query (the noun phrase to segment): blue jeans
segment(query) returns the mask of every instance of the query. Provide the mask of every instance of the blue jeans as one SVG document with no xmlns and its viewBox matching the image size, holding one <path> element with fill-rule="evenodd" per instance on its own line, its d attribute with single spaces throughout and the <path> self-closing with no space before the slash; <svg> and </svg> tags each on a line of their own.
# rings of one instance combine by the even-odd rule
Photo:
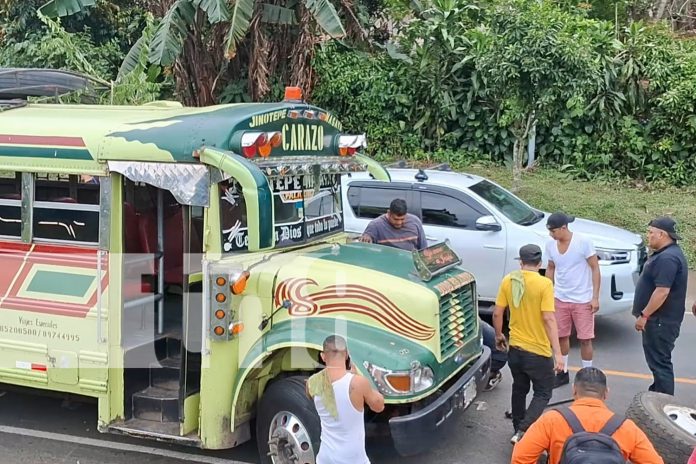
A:
<svg viewBox="0 0 696 464">
<path fill-rule="evenodd" d="M 658 316 L 647 321 L 644 331 L 642 333 L 642 341 L 645 358 L 648 365 L 653 375 L 654 381 L 648 390 L 673 395 L 675 386 L 673 366 L 671 355 L 680 332 L 680 323 L 661 321 Z"/>
</svg>

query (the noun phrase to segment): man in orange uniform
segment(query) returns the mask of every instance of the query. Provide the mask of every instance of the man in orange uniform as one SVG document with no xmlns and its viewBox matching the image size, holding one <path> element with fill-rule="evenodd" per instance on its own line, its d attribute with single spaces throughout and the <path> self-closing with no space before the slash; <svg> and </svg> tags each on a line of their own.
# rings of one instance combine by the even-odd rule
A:
<svg viewBox="0 0 696 464">
<path fill-rule="evenodd" d="M 514 448 L 510 464 L 535 464 L 544 451 L 549 453 L 548 464 L 559 464 L 565 441 L 573 434 L 571 428 L 558 411 L 551 410 L 545 413 L 530 427 Z M 608 392 L 606 377 L 602 371 L 596 368 L 590 367 L 581 369 L 576 375 L 573 388 L 575 402 L 569 406 L 587 432 L 599 432 L 614 414 L 605 404 Z M 631 419 L 626 419 L 612 436 L 618 445 L 626 460 L 634 464 L 665 464 L 644 433 Z"/>
</svg>

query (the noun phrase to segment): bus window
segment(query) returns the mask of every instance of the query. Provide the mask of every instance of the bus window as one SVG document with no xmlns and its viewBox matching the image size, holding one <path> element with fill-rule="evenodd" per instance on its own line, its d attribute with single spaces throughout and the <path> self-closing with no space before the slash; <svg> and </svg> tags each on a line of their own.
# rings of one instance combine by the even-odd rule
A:
<svg viewBox="0 0 696 464">
<path fill-rule="evenodd" d="M 343 230 L 343 217 L 341 207 L 340 176 L 326 175 L 321 177 L 319 189 L 316 188 L 309 176 L 302 176 L 270 179 L 273 188 L 274 204 L 275 239 L 277 248 L 302 244 L 315 238 Z M 220 183 L 222 233 L 223 251 L 244 251 L 248 247 L 246 211 L 246 206 L 241 186 L 233 180 Z"/>
<path fill-rule="evenodd" d="M 87 244 L 97 244 L 99 240 L 99 187 L 98 178 L 87 176 L 39 173 L 35 175 L 34 183 L 33 234 L 34 239 Z"/>
<path fill-rule="evenodd" d="M 0 171 L 0 236 L 15 238 L 21 238 L 21 173 L 9 171 Z"/>
<path fill-rule="evenodd" d="M 247 233 L 246 204 L 242 192 L 241 185 L 232 180 L 220 182 L 219 189 L 221 198 L 220 203 L 223 240 L 223 245 L 224 251 L 238 251 L 247 248 Z"/>
</svg>

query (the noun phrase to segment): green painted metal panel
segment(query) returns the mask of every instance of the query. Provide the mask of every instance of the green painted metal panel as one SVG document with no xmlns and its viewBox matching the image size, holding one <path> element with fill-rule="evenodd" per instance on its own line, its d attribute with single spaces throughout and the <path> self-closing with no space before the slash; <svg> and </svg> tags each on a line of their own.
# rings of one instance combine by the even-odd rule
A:
<svg viewBox="0 0 696 464">
<path fill-rule="evenodd" d="M 436 290 L 438 284 L 450 278 L 463 274 L 461 270 L 456 268 L 449 270 L 427 282 L 423 282 L 417 275 L 413 262 L 412 253 L 392 247 L 357 242 L 340 245 L 338 249 L 331 246 L 327 246 L 311 252 L 306 253 L 306 256 L 369 269 L 405 279 Z"/>
<path fill-rule="evenodd" d="M 230 152 L 205 148 L 201 154 L 201 160 L 210 165 L 221 169 L 231 175 L 242 185 L 247 211 L 247 224 L 249 236 L 248 248 L 250 252 L 273 247 L 275 241 L 274 228 L 274 206 L 272 192 L 268 179 L 258 167 L 242 157 Z"/>
<path fill-rule="evenodd" d="M 472 339 L 462 347 L 459 359 L 453 356 L 439 363 L 433 354 L 425 347 L 411 340 L 373 326 L 348 321 L 343 321 L 339 326 L 341 330 L 340 334 L 346 338 L 351 358 L 366 378 L 372 379 L 369 373 L 364 371 L 363 362 L 367 361 L 381 367 L 393 370 L 409 370 L 413 361 L 417 360 L 424 366 L 429 366 L 433 371 L 435 378 L 433 387 L 416 395 L 390 398 L 399 402 L 412 401 L 416 398 L 426 396 L 437 390 L 443 383 L 480 355 L 481 346 L 478 338 Z M 336 334 L 337 324 L 334 318 L 312 317 L 287 320 L 275 324 L 251 350 L 246 356 L 241 365 L 242 371 L 254 367 L 253 363 L 265 352 L 273 351 L 276 346 L 298 345 L 298 333 L 303 334 L 302 343 L 312 345 L 320 349 L 324 340 L 327 336 Z M 241 372 L 235 386 L 235 394 L 245 374 Z"/>
<path fill-rule="evenodd" d="M 83 297 L 95 279 L 95 276 L 76 274 L 68 272 L 59 272 L 43 270 L 38 270 L 34 276 L 27 289 L 28 291 L 42 293 L 78 297 Z"/>
</svg>

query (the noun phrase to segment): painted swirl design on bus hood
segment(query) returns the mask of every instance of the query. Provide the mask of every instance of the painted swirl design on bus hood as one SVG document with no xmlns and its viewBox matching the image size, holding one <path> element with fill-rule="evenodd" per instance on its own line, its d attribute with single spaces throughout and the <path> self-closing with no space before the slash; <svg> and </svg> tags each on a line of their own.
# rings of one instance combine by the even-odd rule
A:
<svg viewBox="0 0 696 464">
<path fill-rule="evenodd" d="M 355 284 L 330 285 L 320 288 L 315 280 L 308 278 L 289 278 L 281 282 L 277 287 L 274 293 L 274 301 L 277 307 L 289 302 L 288 313 L 292 317 L 329 316 L 340 314 L 358 314 L 373 320 L 388 329 L 403 336 L 422 341 L 430 340 L 435 334 L 436 330 L 414 319 L 401 309 L 389 298 L 382 293 L 366 286 Z"/>
</svg>

